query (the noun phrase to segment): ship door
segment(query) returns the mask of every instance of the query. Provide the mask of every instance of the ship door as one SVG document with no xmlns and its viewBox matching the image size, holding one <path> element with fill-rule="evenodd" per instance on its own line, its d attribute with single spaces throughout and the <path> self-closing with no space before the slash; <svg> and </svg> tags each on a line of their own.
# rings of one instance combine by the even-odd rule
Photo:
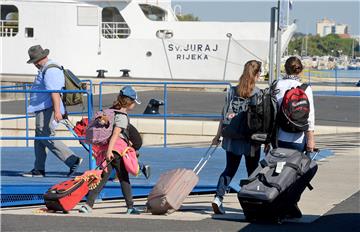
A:
<svg viewBox="0 0 360 232">
<path fill-rule="evenodd" d="M 111 39 L 121 39 L 129 37 L 130 33 L 130 29 L 128 25 L 116 7 L 104 7 L 102 11 L 102 35 L 104 38 Z"/>
</svg>

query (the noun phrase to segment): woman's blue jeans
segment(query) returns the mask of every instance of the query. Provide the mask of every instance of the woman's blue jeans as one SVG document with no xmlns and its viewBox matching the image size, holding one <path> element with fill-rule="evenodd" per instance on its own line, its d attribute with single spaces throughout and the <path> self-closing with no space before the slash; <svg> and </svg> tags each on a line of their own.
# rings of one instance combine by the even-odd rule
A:
<svg viewBox="0 0 360 232">
<path fill-rule="evenodd" d="M 225 194 L 228 187 L 231 181 L 235 175 L 238 169 L 241 159 L 243 155 L 238 155 L 228 151 L 226 153 L 226 165 L 225 169 L 221 175 L 220 175 L 217 186 L 216 195 L 218 197 L 222 199 Z M 257 168 L 260 157 L 260 149 L 258 149 L 255 153 L 255 154 L 254 158 L 249 155 L 244 155 L 245 157 L 246 168 L 247 170 L 248 176 Z"/>
</svg>

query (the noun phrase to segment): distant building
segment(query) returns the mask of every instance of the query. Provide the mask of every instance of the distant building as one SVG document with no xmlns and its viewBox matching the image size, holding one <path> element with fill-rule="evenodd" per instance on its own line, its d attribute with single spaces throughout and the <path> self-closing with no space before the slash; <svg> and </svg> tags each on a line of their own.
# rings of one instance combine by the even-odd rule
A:
<svg viewBox="0 0 360 232">
<path fill-rule="evenodd" d="M 335 34 L 348 34 L 348 25 L 344 24 L 339 24 L 335 25 Z"/>
<path fill-rule="evenodd" d="M 316 27 L 317 34 L 321 37 L 331 34 L 336 34 L 341 35 L 348 34 L 348 25 L 344 24 L 336 24 L 336 22 L 326 18 L 317 22 Z"/>
</svg>

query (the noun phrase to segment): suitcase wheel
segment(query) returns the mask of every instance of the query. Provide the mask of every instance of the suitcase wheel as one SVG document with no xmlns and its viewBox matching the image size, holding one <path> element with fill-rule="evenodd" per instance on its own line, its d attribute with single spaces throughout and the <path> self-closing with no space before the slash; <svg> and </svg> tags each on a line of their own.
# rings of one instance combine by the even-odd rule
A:
<svg viewBox="0 0 360 232">
<path fill-rule="evenodd" d="M 64 215 L 65 214 L 69 214 L 69 211 L 63 210 Z"/>
</svg>

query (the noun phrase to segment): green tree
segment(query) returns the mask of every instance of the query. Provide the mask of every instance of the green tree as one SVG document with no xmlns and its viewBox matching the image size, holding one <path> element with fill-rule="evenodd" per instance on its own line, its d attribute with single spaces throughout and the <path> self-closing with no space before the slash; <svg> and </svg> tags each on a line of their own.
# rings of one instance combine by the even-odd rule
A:
<svg viewBox="0 0 360 232">
<path fill-rule="evenodd" d="M 321 56 L 328 55 L 333 56 L 346 55 L 351 56 L 352 52 L 352 45 L 354 39 L 350 38 L 341 38 L 337 35 L 333 34 L 328 35 L 324 37 L 320 37 L 319 35 L 304 35 L 298 34 L 293 37 L 289 44 L 288 49 L 289 53 L 292 54 L 305 55 L 305 45 L 307 40 L 307 55 L 312 56 Z M 354 41 L 355 47 L 355 57 L 360 55 L 359 49 L 358 42 Z"/>
<path fill-rule="evenodd" d="M 195 16 L 192 14 L 184 14 L 182 15 L 177 15 L 178 20 L 181 21 L 200 21 L 200 19 L 196 16 Z"/>
</svg>

